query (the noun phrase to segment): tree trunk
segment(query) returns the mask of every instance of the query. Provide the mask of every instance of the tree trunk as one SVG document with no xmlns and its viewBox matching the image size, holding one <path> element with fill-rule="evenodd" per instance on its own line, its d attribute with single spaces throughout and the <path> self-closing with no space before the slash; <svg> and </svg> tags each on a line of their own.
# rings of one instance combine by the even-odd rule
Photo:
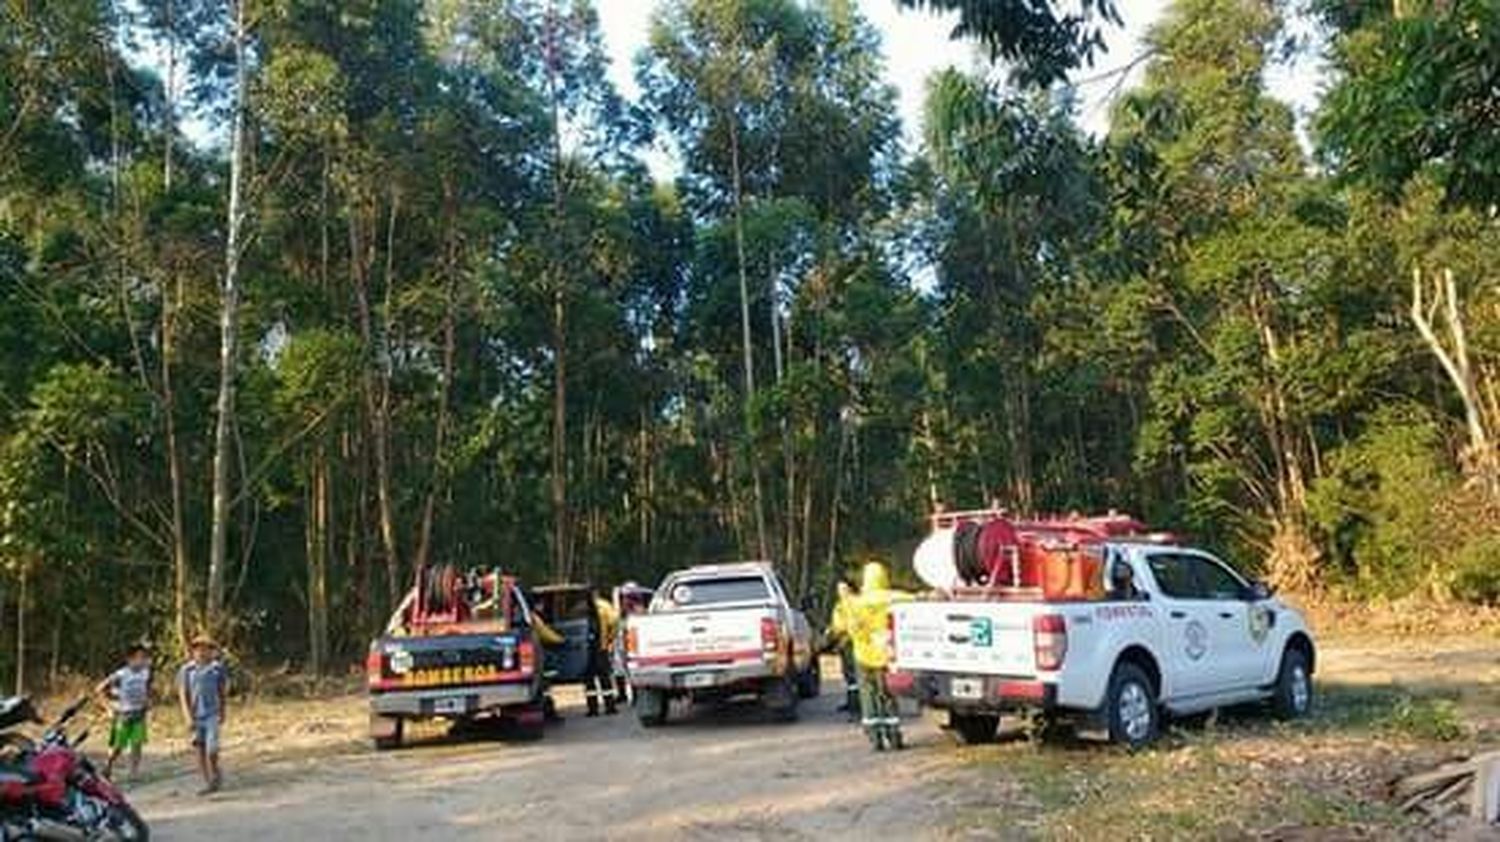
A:
<svg viewBox="0 0 1500 842">
<path fill-rule="evenodd" d="M 556 10 L 549 1 L 546 22 L 546 44 L 547 88 L 551 109 L 553 203 L 551 223 L 554 243 L 550 266 L 552 303 L 551 324 L 554 376 L 551 426 L 550 485 L 553 514 L 553 579 L 558 582 L 568 581 L 572 572 L 572 542 L 567 480 L 567 284 L 562 262 L 558 253 L 564 209 L 564 195 L 561 104 L 558 86 L 559 46 L 557 42 Z"/>
<path fill-rule="evenodd" d="M 176 350 L 176 316 L 182 293 L 181 278 L 176 281 L 176 295 L 169 294 L 166 283 L 162 283 L 160 370 L 161 397 L 170 493 L 174 597 L 174 633 L 183 652 L 187 651 L 188 635 L 187 623 L 190 582 L 190 570 L 184 516 L 184 501 L 182 460 L 177 438 L 175 411 L 175 389 L 172 373 Z"/>
<path fill-rule="evenodd" d="M 15 695 L 20 696 L 25 694 L 26 648 L 26 632 L 27 604 L 29 596 L 29 562 L 22 563 L 19 579 L 19 591 L 17 599 L 16 620 Z"/>
<path fill-rule="evenodd" d="M 743 219 L 743 201 L 737 106 L 732 111 L 729 122 L 735 238 L 741 314 L 744 397 L 743 407 L 748 467 L 752 478 L 754 518 L 758 558 L 762 560 L 771 560 L 767 535 L 759 462 L 757 455 L 753 403 L 755 392 L 753 351 Z"/>
<path fill-rule="evenodd" d="M 431 478 L 424 503 L 416 563 L 420 568 L 429 562 L 436 505 L 447 479 L 445 454 L 449 423 L 452 386 L 456 368 L 456 275 L 458 271 L 453 215 L 457 212 L 453 204 L 452 187 L 445 190 L 449 218 L 444 290 L 445 306 L 443 325 L 443 352 L 439 400 L 435 422 Z"/>
<path fill-rule="evenodd" d="M 390 353 L 375 335 L 369 287 L 373 264 L 373 248 L 361 234 L 361 217 L 376 219 L 379 213 L 373 208 L 360 208 L 357 195 L 349 207 L 350 259 L 358 321 L 366 359 L 361 375 L 361 386 L 375 463 L 377 521 L 387 572 L 388 607 L 394 608 L 400 601 L 404 586 L 391 488 L 389 438 Z M 383 333 L 389 343 L 391 288 L 394 282 L 393 249 L 399 209 L 399 193 L 392 191 L 389 211 L 386 241 L 386 298 Z"/>
<path fill-rule="evenodd" d="M 326 672 L 329 642 L 328 624 L 327 563 L 329 554 L 331 494 L 329 484 L 329 468 L 325 444 L 319 442 L 314 453 L 310 481 L 310 512 L 307 531 L 307 552 L 308 568 L 307 599 L 309 628 L 309 670 L 316 677 Z"/>
<path fill-rule="evenodd" d="M 212 477 L 212 514 L 207 603 L 205 617 L 210 629 L 221 632 L 231 498 L 230 486 L 231 433 L 233 421 L 238 348 L 238 318 L 244 213 L 242 204 L 246 146 L 245 116 L 247 89 L 246 46 L 247 38 L 245 0 L 238 0 L 234 6 L 235 93 L 233 110 L 225 272 L 222 293 L 220 368 Z"/>
<path fill-rule="evenodd" d="M 1441 279 L 1433 284 L 1433 301 L 1426 302 L 1426 284 L 1421 269 L 1413 270 L 1411 319 L 1430 350 L 1438 360 L 1463 404 L 1469 441 L 1466 466 L 1470 472 L 1479 476 L 1486 489 L 1494 497 L 1500 500 L 1500 463 L 1495 450 L 1491 420 L 1486 418 L 1485 408 L 1469 354 L 1467 332 L 1455 279 L 1451 269 L 1444 269 Z M 1439 336 L 1439 316 L 1446 322 L 1446 337 Z"/>
<path fill-rule="evenodd" d="M 175 27 L 175 11 L 174 0 L 166 0 L 164 11 L 166 32 L 167 62 L 165 85 L 164 122 L 163 188 L 166 193 L 171 193 L 173 182 L 173 169 L 176 93 L 177 38 Z"/>
</svg>

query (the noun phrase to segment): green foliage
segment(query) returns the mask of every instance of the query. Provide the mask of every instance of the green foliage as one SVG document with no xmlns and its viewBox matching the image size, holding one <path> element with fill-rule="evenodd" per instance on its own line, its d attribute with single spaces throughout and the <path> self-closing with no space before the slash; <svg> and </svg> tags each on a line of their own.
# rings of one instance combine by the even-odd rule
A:
<svg viewBox="0 0 1500 842">
<path fill-rule="evenodd" d="M 1398 20 L 1380 4 L 1319 4 L 1332 30 L 1337 79 L 1317 122 L 1319 172 L 1263 80 L 1283 40 L 1279 4 L 1250 0 L 1178 0 L 1151 31 L 1144 83 L 1119 98 L 1104 138 L 1084 135 L 1074 94 L 1052 83 L 1091 62 L 1123 4 L 898 0 L 906 8 L 957 12 L 957 37 L 979 41 L 1012 73 L 946 71 L 929 80 L 920 149 L 906 150 L 878 34 L 851 0 L 662 0 L 636 67 L 639 103 L 613 89 L 595 5 L 584 0 L 278 1 L 251 5 L 249 156 L 239 397 L 233 424 L 229 599 L 246 656 L 327 664 L 357 658 L 422 560 L 503 566 L 538 581 L 566 554 L 577 576 L 605 584 L 759 551 L 755 507 L 763 508 L 771 554 L 795 592 L 824 592 L 854 558 L 905 559 L 930 505 L 1000 503 L 1025 511 L 1128 509 L 1295 585 L 1500 602 L 1496 501 L 1476 475 L 1475 429 L 1492 426 L 1500 371 L 1500 316 L 1494 307 L 1500 235 L 1490 207 L 1495 160 L 1484 61 L 1497 29 L 1484 3 L 1410 4 Z M 94 669 L 119 640 L 192 623 L 202 598 L 217 384 L 226 161 L 218 148 L 232 91 L 223 4 L 145 1 L 0 5 L 0 609 L 15 610 L 16 576 L 27 570 L 35 628 L 78 628 L 59 664 Z M 1413 270 L 1432 280 L 1451 274 L 1479 412 L 1471 413 L 1410 317 Z M 675 184 L 656 183 L 637 155 L 658 132 L 680 153 Z M 740 274 L 745 277 L 755 394 L 743 394 Z M 48 648 L 33 634 L 0 650 Z M 171 89 L 157 56 L 176 58 Z"/>
<path fill-rule="evenodd" d="M 988 48 L 993 58 L 1015 65 L 1017 78 L 1026 83 L 1046 85 L 1064 78 L 1068 72 L 1083 65 L 1092 65 L 1095 57 L 1104 51 L 1105 28 L 1123 24 L 1114 0 L 1083 0 L 1079 3 L 1037 2 L 1033 0 L 896 0 L 904 7 L 959 14 L 952 37 L 977 39 Z"/>
<path fill-rule="evenodd" d="M 1399 4 L 1402 14 L 1394 15 L 1385 4 L 1323 3 L 1325 17 L 1334 32 L 1333 55 L 1338 81 L 1329 92 L 1317 123 L 1325 156 L 1349 178 L 1373 185 L 1395 198 L 1409 180 L 1434 164 L 1448 199 L 1482 208 L 1492 206 L 1500 192 L 1500 125 L 1495 104 L 1495 57 L 1500 48 L 1500 7 L 1487 0 L 1460 0 L 1456 2 L 1415 2 Z M 1350 15 L 1350 5 L 1364 12 Z"/>
</svg>

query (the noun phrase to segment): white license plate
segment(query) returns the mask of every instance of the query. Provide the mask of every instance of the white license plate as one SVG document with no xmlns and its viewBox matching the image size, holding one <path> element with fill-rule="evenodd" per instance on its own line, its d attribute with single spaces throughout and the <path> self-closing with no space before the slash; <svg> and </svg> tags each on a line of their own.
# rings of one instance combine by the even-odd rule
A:
<svg viewBox="0 0 1500 842">
<path fill-rule="evenodd" d="M 982 679 L 974 678 L 956 678 L 951 680 L 950 691 L 954 699 L 976 700 L 983 698 L 984 685 Z"/>
<path fill-rule="evenodd" d="M 685 675 L 683 681 L 684 686 L 690 688 L 697 688 L 710 687 L 715 684 L 715 674 L 710 672 L 698 672 Z"/>
<path fill-rule="evenodd" d="M 465 699 L 461 697 L 455 697 L 451 698 L 439 698 L 434 701 L 434 712 L 438 714 L 447 714 L 460 713 L 465 710 Z"/>
</svg>

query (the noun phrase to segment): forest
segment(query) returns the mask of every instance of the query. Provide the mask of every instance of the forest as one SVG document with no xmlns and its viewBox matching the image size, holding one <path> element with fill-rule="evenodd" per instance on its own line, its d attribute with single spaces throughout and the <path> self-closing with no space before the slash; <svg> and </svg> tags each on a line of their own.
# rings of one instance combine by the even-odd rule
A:
<svg viewBox="0 0 1500 842">
<path fill-rule="evenodd" d="M 1135 56 L 1105 54 L 1103 36 L 1133 12 L 1114 0 L 886 0 L 910 14 L 947 11 L 961 66 L 926 79 L 922 125 L 903 129 L 879 34 L 852 0 L 658 0 L 630 99 L 612 85 L 597 12 L 588 0 L 69 0 L 0 5 L 0 669 L 22 686 L 107 665 L 127 642 L 145 639 L 170 652 L 197 629 L 213 630 L 240 660 L 333 674 L 357 659 L 421 564 L 496 565 L 528 579 L 653 583 L 676 565 L 737 558 L 771 559 L 798 595 L 825 595 L 850 566 L 877 557 L 903 567 L 933 507 L 993 504 L 1032 513 L 1121 509 L 1201 542 L 1288 593 L 1487 604 L 1500 594 L 1500 6 L 1486 0 L 1174 0 Z M 1268 70 L 1308 50 L 1326 64 L 1326 90 L 1305 121 L 1267 92 Z M 1078 81 L 1114 75 L 1107 131 L 1081 129 Z M 653 178 L 648 149 L 675 149 L 676 177 Z M 1311 21 L 1312 42 L 1287 23 Z"/>
</svg>

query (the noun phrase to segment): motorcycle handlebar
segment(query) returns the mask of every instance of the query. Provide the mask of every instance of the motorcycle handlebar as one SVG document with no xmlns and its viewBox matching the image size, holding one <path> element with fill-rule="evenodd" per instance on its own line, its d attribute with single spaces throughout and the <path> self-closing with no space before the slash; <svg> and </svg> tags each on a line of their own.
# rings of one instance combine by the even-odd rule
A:
<svg viewBox="0 0 1500 842">
<path fill-rule="evenodd" d="M 54 728 L 60 727 L 72 719 L 86 706 L 90 699 L 90 697 L 86 695 L 79 698 L 62 712 L 54 724 Z"/>
</svg>

